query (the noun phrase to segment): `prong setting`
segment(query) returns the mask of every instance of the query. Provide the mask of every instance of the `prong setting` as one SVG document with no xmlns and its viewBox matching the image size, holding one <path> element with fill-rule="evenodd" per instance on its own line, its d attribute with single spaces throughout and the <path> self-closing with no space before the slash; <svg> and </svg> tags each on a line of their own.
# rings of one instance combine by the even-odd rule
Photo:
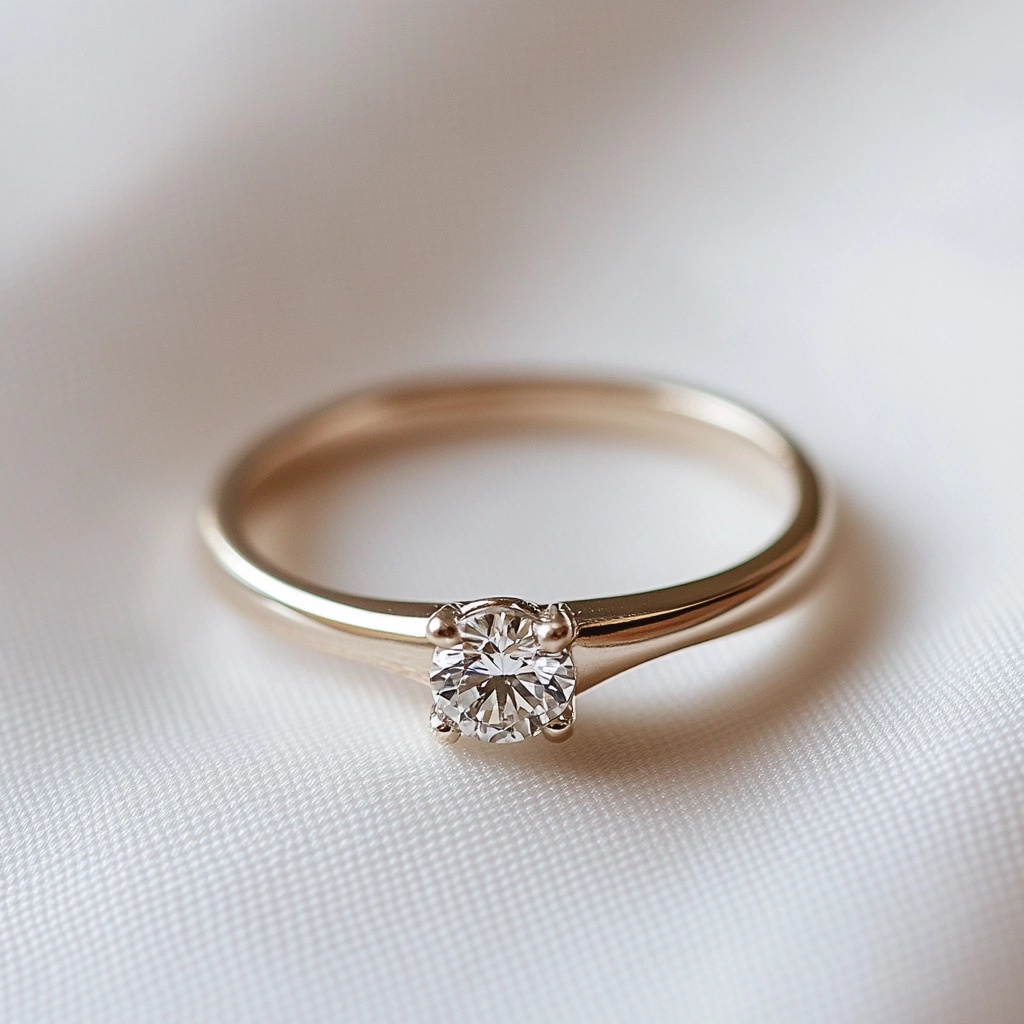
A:
<svg viewBox="0 0 1024 1024">
<path fill-rule="evenodd" d="M 432 615 L 428 621 L 426 629 L 426 637 L 437 646 L 448 649 L 452 649 L 460 643 L 461 639 L 457 621 L 457 610 L 451 605 L 445 605 Z"/>
<path fill-rule="evenodd" d="M 560 604 L 551 604 L 545 610 L 541 618 L 534 626 L 534 633 L 540 647 L 548 653 L 557 654 L 567 649 L 575 639 L 575 625 L 565 606 Z"/>
<path fill-rule="evenodd" d="M 430 676 L 435 712 L 452 723 L 459 733 L 490 743 L 515 742 L 539 735 L 548 725 L 566 714 L 575 692 L 575 668 L 570 647 L 576 631 L 569 613 L 561 606 L 550 606 L 547 610 L 520 599 L 497 597 L 439 608 L 431 620 L 430 634 L 435 643 Z M 557 722 L 551 736 L 567 737 L 571 716 L 564 722 Z"/>
<path fill-rule="evenodd" d="M 461 733 L 452 721 L 434 708 L 430 715 L 429 722 L 432 733 L 439 742 L 445 745 L 454 744 L 460 737 Z"/>
<path fill-rule="evenodd" d="M 552 742 L 560 743 L 570 738 L 573 733 L 575 724 L 575 700 L 573 698 L 560 716 L 549 723 L 542 730 L 544 737 Z"/>
</svg>

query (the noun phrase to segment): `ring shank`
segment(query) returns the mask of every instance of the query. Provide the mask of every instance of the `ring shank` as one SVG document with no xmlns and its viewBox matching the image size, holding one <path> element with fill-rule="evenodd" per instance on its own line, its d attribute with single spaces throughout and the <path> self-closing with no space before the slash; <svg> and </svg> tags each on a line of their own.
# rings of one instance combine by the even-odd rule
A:
<svg viewBox="0 0 1024 1024">
<path fill-rule="evenodd" d="M 335 591 L 286 572 L 255 548 L 245 529 L 247 519 L 271 488 L 294 474 L 314 471 L 323 458 L 356 449 L 383 450 L 409 438 L 427 434 L 441 438 L 484 427 L 610 430 L 690 448 L 717 440 L 738 441 L 782 470 L 794 486 L 795 510 L 786 528 L 765 550 L 731 569 L 702 579 L 651 591 L 603 598 L 565 601 L 579 627 L 574 652 L 582 689 L 650 658 L 763 620 L 792 602 L 823 546 L 828 519 L 820 483 L 803 453 L 782 431 L 746 408 L 711 393 L 676 383 L 585 380 L 546 377 L 434 382 L 362 393 L 309 414 L 272 433 L 250 450 L 220 482 L 211 504 L 200 511 L 200 531 L 207 548 L 239 594 L 337 652 L 424 680 L 432 648 L 425 634 L 427 621 L 446 600 L 433 603 L 393 601 Z"/>
</svg>

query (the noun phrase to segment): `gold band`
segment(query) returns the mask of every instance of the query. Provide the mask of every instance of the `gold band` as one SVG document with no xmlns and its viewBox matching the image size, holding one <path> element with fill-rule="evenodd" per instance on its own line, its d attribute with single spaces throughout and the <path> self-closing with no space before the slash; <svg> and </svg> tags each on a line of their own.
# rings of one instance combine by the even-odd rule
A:
<svg viewBox="0 0 1024 1024">
<path fill-rule="evenodd" d="M 596 599 L 562 601 L 561 605 L 574 622 L 573 652 L 580 691 L 651 658 L 760 622 L 789 606 L 801 593 L 824 546 L 829 519 L 821 485 L 803 453 L 781 430 L 746 408 L 708 392 L 675 383 L 566 379 L 552 377 L 430 382 L 361 393 L 304 416 L 257 443 L 227 474 L 199 516 L 201 534 L 210 553 L 240 594 L 281 621 L 297 626 L 312 640 L 347 657 L 385 667 L 426 683 L 435 642 L 428 638 L 428 623 L 445 603 L 423 603 L 365 597 L 329 589 L 280 569 L 254 547 L 243 526 L 270 484 L 297 469 L 313 469 L 318 459 L 356 448 L 388 447 L 412 435 L 456 436 L 469 429 L 535 427 L 612 430 L 690 447 L 723 441 L 782 470 L 794 489 L 795 511 L 780 536 L 763 551 L 739 565 L 712 576 L 653 591 Z"/>
</svg>

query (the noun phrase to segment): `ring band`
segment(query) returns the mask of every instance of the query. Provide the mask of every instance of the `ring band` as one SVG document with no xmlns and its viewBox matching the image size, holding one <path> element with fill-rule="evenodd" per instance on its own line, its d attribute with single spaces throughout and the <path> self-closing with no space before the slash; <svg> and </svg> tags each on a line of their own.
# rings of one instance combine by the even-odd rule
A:
<svg viewBox="0 0 1024 1024">
<path fill-rule="evenodd" d="M 831 517 L 819 479 L 799 447 L 779 428 L 737 403 L 705 391 L 675 383 L 535 377 L 429 382 L 363 392 L 306 415 L 260 440 L 227 473 L 198 517 L 202 539 L 235 594 L 287 627 L 297 627 L 310 641 L 353 659 L 380 666 L 432 685 L 435 702 L 430 721 L 437 737 L 450 741 L 467 734 L 492 742 L 511 742 L 539 734 L 562 740 L 573 730 L 576 696 L 601 681 L 664 654 L 753 625 L 789 607 L 803 592 L 824 548 Z M 284 570 L 255 548 L 244 527 L 273 484 L 298 471 L 315 472 L 323 458 L 358 450 L 385 450 L 414 436 L 459 436 L 474 429 L 497 427 L 511 430 L 528 427 L 597 430 L 672 442 L 687 449 L 727 441 L 731 450 L 781 470 L 794 494 L 794 512 L 779 536 L 757 555 L 716 575 L 651 591 L 595 599 L 565 600 L 542 606 L 511 598 L 425 603 L 367 597 L 329 589 Z"/>
</svg>

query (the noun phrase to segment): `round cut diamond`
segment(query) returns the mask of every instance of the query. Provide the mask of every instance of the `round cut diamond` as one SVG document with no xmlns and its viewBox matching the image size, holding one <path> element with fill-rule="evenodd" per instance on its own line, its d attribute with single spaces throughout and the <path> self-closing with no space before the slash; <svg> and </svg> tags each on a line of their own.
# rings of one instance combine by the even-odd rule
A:
<svg viewBox="0 0 1024 1024">
<path fill-rule="evenodd" d="M 569 650 L 548 654 L 539 645 L 532 628 L 539 618 L 516 604 L 486 606 L 458 616 L 460 642 L 451 648 L 436 647 L 430 672 L 436 709 L 462 732 L 487 742 L 515 742 L 534 735 L 568 709 L 575 687 L 575 670 Z"/>
</svg>

